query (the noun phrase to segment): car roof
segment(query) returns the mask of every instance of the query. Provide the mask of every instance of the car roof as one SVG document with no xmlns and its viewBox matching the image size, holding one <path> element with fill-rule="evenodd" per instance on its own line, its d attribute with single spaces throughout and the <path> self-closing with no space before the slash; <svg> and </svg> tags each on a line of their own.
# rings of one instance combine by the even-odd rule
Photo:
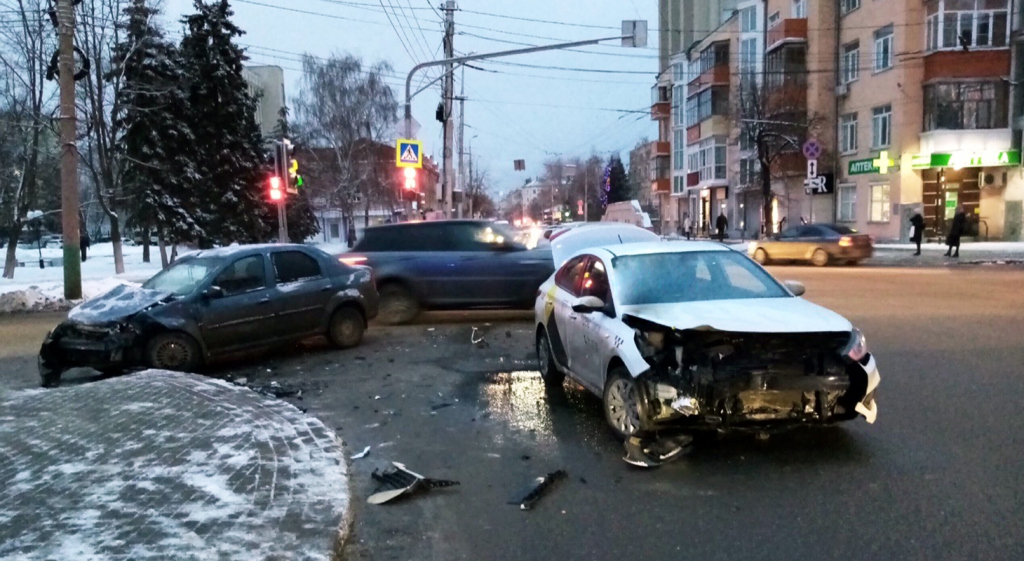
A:
<svg viewBox="0 0 1024 561">
<path fill-rule="evenodd" d="M 214 257 L 218 258 L 237 257 L 262 253 L 268 250 L 285 250 L 307 248 L 302 244 L 248 244 L 244 245 L 236 245 L 204 250 L 189 254 L 195 257 Z"/>
<path fill-rule="evenodd" d="M 599 250 L 613 257 L 626 256 L 677 253 L 723 251 L 732 251 L 728 246 L 716 242 L 694 241 L 657 241 L 605 246 L 584 250 L 579 253 L 593 253 Z"/>
<path fill-rule="evenodd" d="M 429 225 L 461 224 L 482 225 L 493 225 L 497 223 L 489 220 L 465 219 L 454 219 L 452 220 L 442 220 L 414 221 L 374 226 L 365 229 L 367 232 L 372 231 L 381 231 L 391 229 L 397 229 L 421 227 Z"/>
</svg>

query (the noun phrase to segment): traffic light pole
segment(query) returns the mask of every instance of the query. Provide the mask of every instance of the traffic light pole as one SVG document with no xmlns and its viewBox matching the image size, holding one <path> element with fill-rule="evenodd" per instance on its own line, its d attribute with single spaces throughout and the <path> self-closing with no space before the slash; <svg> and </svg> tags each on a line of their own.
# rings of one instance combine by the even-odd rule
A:
<svg viewBox="0 0 1024 561">
<path fill-rule="evenodd" d="M 278 243 L 289 243 L 288 227 L 287 220 L 287 199 L 290 189 L 290 178 L 288 170 L 288 159 L 287 140 L 285 139 L 276 144 L 274 152 L 275 174 L 281 181 L 282 189 L 282 195 L 280 199 L 277 203 L 279 232 L 278 233 Z"/>
</svg>

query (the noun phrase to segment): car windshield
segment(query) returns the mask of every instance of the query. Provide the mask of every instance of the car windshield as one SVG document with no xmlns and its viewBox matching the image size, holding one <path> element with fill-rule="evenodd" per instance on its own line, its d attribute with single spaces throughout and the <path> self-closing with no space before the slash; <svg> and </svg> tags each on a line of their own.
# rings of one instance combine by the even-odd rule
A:
<svg viewBox="0 0 1024 561">
<path fill-rule="evenodd" d="M 782 286 L 745 256 L 731 250 L 727 251 L 665 253 L 616 257 L 612 262 L 616 273 L 615 296 L 618 302 L 624 305 L 654 304 L 721 300 L 788 297 L 789 295 Z"/>
<path fill-rule="evenodd" d="M 166 292 L 179 296 L 185 296 L 195 291 L 199 286 L 212 272 L 220 267 L 224 262 L 222 258 L 202 257 L 182 259 L 156 275 L 144 284 L 143 288 Z"/>
</svg>

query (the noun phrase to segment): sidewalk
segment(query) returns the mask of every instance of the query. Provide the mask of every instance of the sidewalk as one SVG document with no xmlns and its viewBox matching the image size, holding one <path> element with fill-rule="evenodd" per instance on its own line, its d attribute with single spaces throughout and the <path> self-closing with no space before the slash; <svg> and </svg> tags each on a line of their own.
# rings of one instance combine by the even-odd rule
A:
<svg viewBox="0 0 1024 561">
<path fill-rule="evenodd" d="M 25 390 L 0 396 L 0 502 L 0 559 L 98 559 L 328 559 L 347 523 L 349 500 L 347 469 L 338 438 L 320 422 L 282 401 L 263 397 L 249 390 L 195 375 L 148 371 L 138 374 L 57 390 Z"/>
</svg>

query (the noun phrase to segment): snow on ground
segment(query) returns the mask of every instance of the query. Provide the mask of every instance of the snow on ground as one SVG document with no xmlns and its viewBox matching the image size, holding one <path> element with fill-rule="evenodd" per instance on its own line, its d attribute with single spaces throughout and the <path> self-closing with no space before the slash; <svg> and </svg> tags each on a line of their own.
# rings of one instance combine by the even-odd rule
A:
<svg viewBox="0 0 1024 561">
<path fill-rule="evenodd" d="M 19 262 L 25 262 L 27 267 L 16 267 L 13 279 L 0 279 L 0 313 L 44 311 L 56 311 L 70 308 L 78 302 L 68 303 L 63 300 L 63 267 L 47 267 L 41 270 L 38 266 L 40 250 L 19 248 L 16 255 Z M 123 246 L 123 253 L 126 272 L 121 275 L 114 275 L 113 247 L 111 243 L 96 244 L 89 248 L 87 261 L 82 264 L 83 300 L 96 297 L 122 284 L 135 284 L 143 282 L 160 270 L 159 249 L 151 247 L 151 263 L 142 263 L 142 247 Z M 41 249 L 42 258 L 46 260 L 63 257 L 63 250 L 58 248 Z M 0 249 L 0 255 L 6 255 L 6 249 Z"/>
<path fill-rule="evenodd" d="M 973 242 L 961 244 L 961 252 L 983 252 L 1013 254 L 1020 254 L 1024 257 L 1024 242 Z M 916 244 L 875 244 L 875 249 L 900 250 L 916 250 Z M 944 252 L 948 249 L 945 244 L 937 243 L 926 243 L 922 245 L 922 250 L 940 250 Z"/>
</svg>

